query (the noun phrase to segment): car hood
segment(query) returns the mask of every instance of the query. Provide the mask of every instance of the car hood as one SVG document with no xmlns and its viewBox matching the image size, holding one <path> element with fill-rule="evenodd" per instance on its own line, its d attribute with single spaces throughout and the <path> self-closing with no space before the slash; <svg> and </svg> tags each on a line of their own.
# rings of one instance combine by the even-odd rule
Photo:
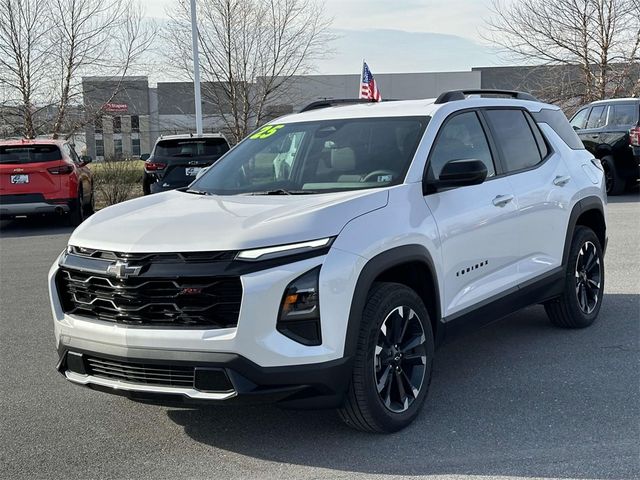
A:
<svg viewBox="0 0 640 480">
<path fill-rule="evenodd" d="M 74 232 L 69 241 L 70 245 L 102 250 L 130 253 L 238 250 L 305 241 L 337 235 L 346 224 L 354 218 L 385 206 L 388 200 L 388 191 L 384 189 L 304 195 L 252 196 L 207 196 L 174 191 L 156 194 L 124 202 L 101 210 L 82 223 Z"/>
</svg>

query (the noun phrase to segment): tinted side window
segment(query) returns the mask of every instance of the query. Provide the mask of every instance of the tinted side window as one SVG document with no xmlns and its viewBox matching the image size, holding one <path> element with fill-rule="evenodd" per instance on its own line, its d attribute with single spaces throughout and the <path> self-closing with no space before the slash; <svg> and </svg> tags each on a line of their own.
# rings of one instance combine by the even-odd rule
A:
<svg viewBox="0 0 640 480">
<path fill-rule="evenodd" d="M 533 116 L 537 123 L 547 123 L 555 132 L 571 149 L 578 150 L 584 149 L 584 145 L 576 133 L 567 120 L 564 114 L 561 110 L 542 109 L 540 112 L 533 113 Z M 572 119 L 572 123 L 576 119 L 577 115 Z M 588 109 L 585 109 L 581 112 L 588 112 Z"/>
<path fill-rule="evenodd" d="M 637 124 L 638 112 L 638 106 L 635 104 L 615 104 L 610 107 L 611 110 L 609 122 L 609 126 L 629 126 Z"/>
<path fill-rule="evenodd" d="M 590 109 L 588 108 L 584 108 L 575 114 L 571 120 L 569 124 L 577 129 L 581 129 L 585 128 L 588 116 Z"/>
<path fill-rule="evenodd" d="M 587 129 L 598 128 L 602 127 L 604 125 L 606 118 L 606 106 L 596 106 L 592 108 L 591 112 L 587 121 L 586 127 Z"/>
<path fill-rule="evenodd" d="M 531 129 L 523 111 L 519 110 L 488 110 L 485 113 L 491 125 L 494 136 L 502 152 L 504 160 L 506 173 L 513 172 L 532 167 L 539 163 L 542 159 L 539 149 Z"/>
<path fill-rule="evenodd" d="M 444 164 L 452 160 L 469 159 L 475 159 L 483 161 L 486 165 L 489 177 L 496 175 L 492 157 L 484 131 L 476 113 L 472 112 L 466 112 L 455 116 L 446 122 L 439 132 L 430 157 L 430 167 L 434 179 L 438 179 Z"/>
</svg>

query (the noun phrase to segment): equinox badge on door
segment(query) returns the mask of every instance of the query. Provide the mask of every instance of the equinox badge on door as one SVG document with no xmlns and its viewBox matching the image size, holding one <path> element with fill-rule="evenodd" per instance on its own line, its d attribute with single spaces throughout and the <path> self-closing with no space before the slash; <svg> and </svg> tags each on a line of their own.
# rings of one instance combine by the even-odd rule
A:
<svg viewBox="0 0 640 480">
<path fill-rule="evenodd" d="M 119 279 L 125 279 L 130 276 L 134 276 L 138 275 L 142 267 L 130 267 L 127 262 L 119 260 L 112 264 L 107 267 L 107 273 L 114 276 Z"/>
</svg>

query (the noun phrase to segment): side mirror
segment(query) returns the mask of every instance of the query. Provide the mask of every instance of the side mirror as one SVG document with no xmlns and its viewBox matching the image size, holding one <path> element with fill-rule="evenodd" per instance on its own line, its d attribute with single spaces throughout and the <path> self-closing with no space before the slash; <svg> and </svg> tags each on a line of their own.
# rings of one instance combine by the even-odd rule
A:
<svg viewBox="0 0 640 480">
<path fill-rule="evenodd" d="M 140 156 L 140 160 L 145 161 L 149 159 L 150 158 L 150 154 L 146 153 L 141 155 Z"/>
<path fill-rule="evenodd" d="M 92 162 L 92 157 L 87 155 L 84 155 L 80 157 L 80 159 L 83 165 L 86 165 Z"/>
<path fill-rule="evenodd" d="M 488 173 L 486 166 L 482 161 L 475 159 L 462 159 L 458 160 L 451 160 L 444 165 L 437 181 L 428 182 L 425 192 L 456 187 L 476 185 L 484 182 Z"/>
<path fill-rule="evenodd" d="M 580 130 L 580 128 L 576 127 L 578 126 L 572 125 L 573 130 L 576 131 Z"/>
</svg>

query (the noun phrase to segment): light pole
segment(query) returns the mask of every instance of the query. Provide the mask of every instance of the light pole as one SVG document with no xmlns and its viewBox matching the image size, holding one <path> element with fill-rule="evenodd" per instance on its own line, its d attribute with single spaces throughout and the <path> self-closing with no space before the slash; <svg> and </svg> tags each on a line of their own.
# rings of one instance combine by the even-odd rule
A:
<svg viewBox="0 0 640 480">
<path fill-rule="evenodd" d="M 196 127 L 196 133 L 200 136 L 203 132 L 201 100 L 200 77 L 199 59 L 198 36 L 197 24 L 196 5 L 196 0 L 191 0 L 191 15 L 192 37 L 192 46 L 194 69 L 194 91 L 195 105 Z"/>
</svg>

